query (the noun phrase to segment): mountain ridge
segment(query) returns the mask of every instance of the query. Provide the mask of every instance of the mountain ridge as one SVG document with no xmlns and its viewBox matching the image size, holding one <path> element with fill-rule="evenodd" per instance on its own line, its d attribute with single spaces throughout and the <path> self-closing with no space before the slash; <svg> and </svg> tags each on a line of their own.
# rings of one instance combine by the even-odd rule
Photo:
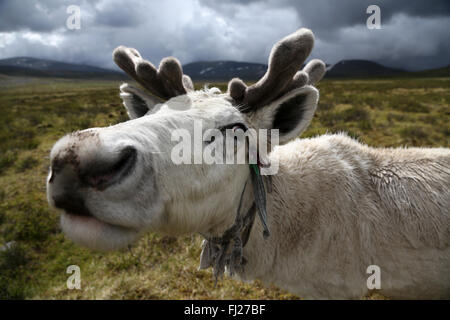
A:
<svg viewBox="0 0 450 320">
<path fill-rule="evenodd" d="M 83 64 L 75 64 L 53 60 L 41 59 L 30 57 L 14 57 L 0 60 L 0 74 L 11 76 L 16 76 L 77 78 L 126 80 L 129 79 L 125 73 L 109 69 L 101 68 Z M 267 65 L 258 63 L 233 61 L 229 60 L 218 60 L 214 61 L 197 61 L 183 65 L 183 71 L 195 81 L 227 81 L 236 77 L 246 81 L 255 81 L 261 78 L 265 73 L 267 69 Z M 388 67 L 380 63 L 368 60 L 342 60 L 333 65 L 327 65 L 327 69 L 326 78 L 357 78 L 418 76 L 423 77 L 443 77 L 450 76 L 450 65 L 445 67 L 421 71 L 409 71 L 397 68 Z"/>
<path fill-rule="evenodd" d="M 0 74 L 12 76 L 24 76 L 47 77 L 76 78 L 97 78 L 120 79 L 126 79 L 126 77 L 123 73 L 113 70 L 91 66 L 84 64 L 77 64 L 46 59 L 41 59 L 22 56 L 3 59 L 0 60 Z"/>
<path fill-rule="evenodd" d="M 368 60 L 356 59 L 350 60 L 342 60 L 332 66 L 327 72 L 326 77 L 359 77 L 382 76 L 389 76 L 398 75 L 402 73 L 409 73 L 406 70 L 397 68 L 388 67 L 376 62 Z"/>
</svg>

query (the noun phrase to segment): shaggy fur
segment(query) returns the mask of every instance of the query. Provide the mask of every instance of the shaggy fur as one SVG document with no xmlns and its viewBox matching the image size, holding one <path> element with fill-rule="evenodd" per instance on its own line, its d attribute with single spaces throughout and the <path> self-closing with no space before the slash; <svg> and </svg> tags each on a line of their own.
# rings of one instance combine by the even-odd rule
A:
<svg viewBox="0 0 450 320">
<path fill-rule="evenodd" d="M 450 298 L 450 149 L 439 148 L 377 149 L 366 146 L 343 135 L 327 135 L 310 139 L 296 139 L 307 127 L 316 111 L 319 93 L 311 84 L 323 77 L 324 65 L 319 61 L 312 61 L 296 75 L 297 69 L 289 70 L 286 85 L 290 89 L 267 100 L 264 94 L 258 94 L 266 84 L 247 88 L 243 82 L 235 79 L 231 94 L 221 94 L 217 88 L 190 92 L 191 84 L 182 75 L 181 67 L 172 60 L 164 62 L 158 71 L 151 69 L 156 78 L 146 79 L 139 77 L 139 64 L 148 65 L 135 50 L 123 48 L 115 53 L 127 73 L 153 89 L 160 85 L 160 96 L 171 95 L 184 90 L 187 94 L 176 96 L 165 102 L 127 84 L 121 85 L 121 97 L 132 120 L 105 128 L 93 128 L 65 136 L 54 145 L 51 152 L 51 168 L 47 181 L 47 193 L 49 204 L 62 210 L 61 226 L 66 235 L 77 243 L 99 250 L 112 250 L 127 246 L 145 232 L 151 230 L 175 235 L 198 233 L 208 236 L 219 236 L 232 225 L 243 187 L 251 176 L 247 164 L 196 164 L 176 165 L 170 156 L 178 142 L 173 133 L 181 128 L 193 136 L 239 123 L 251 129 L 279 129 L 281 146 L 276 146 L 264 162 L 279 163 L 279 172 L 272 177 L 272 192 L 267 194 L 267 222 L 272 235 L 267 239 L 263 239 L 260 221 L 256 220 L 244 250 L 245 268 L 238 276 L 245 280 L 260 279 L 266 283 L 272 283 L 306 298 L 359 298 L 367 294 L 367 266 L 376 265 L 381 268 L 381 293 L 393 298 Z M 281 71 L 272 67 L 284 63 L 279 53 L 302 45 L 307 53 L 311 50 L 313 37 L 311 31 L 302 29 L 278 43 L 271 57 L 279 60 L 269 68 L 266 78 Z M 236 103 L 233 96 L 267 102 L 264 106 L 243 111 L 243 106 Z M 250 187 L 244 196 L 243 211 L 247 211 L 255 198 Z M 195 122 L 202 122 L 202 132 L 196 132 Z M 106 187 L 98 188 L 97 181 L 104 181 Z M 302 87 L 288 86 L 291 80 Z M 134 154 L 133 158 L 123 158 L 128 154 Z"/>
<path fill-rule="evenodd" d="M 266 241 L 262 236 L 262 228 L 257 218 L 244 252 L 247 263 L 239 277 L 245 280 L 259 279 L 266 283 L 272 283 L 306 298 L 359 298 L 368 293 L 366 268 L 371 264 L 381 267 L 381 293 L 393 298 L 450 298 L 450 213 L 450 150 L 442 148 L 377 149 L 368 147 L 342 134 L 338 135 L 326 135 L 310 139 L 298 139 L 275 148 L 270 155 L 270 161 L 279 160 L 279 172 L 272 177 L 273 189 L 267 196 L 267 217 L 271 236 Z M 139 192 L 132 192 L 136 183 L 129 179 L 126 183 L 106 189 L 102 195 L 85 191 L 86 204 L 95 216 L 95 223 L 85 223 L 63 213 L 62 221 L 65 232 L 74 241 L 96 249 L 109 250 L 124 246 L 148 229 L 175 235 L 199 232 L 203 234 L 219 236 L 233 223 L 240 191 L 249 176 L 248 167 L 236 165 L 218 167 L 214 166 L 175 166 L 165 159 L 171 148 L 168 129 L 172 126 L 189 128 L 188 122 L 180 122 L 186 112 L 197 118 L 201 115 L 220 123 L 237 121 L 238 113 L 221 95 L 198 91 L 190 94 L 188 99 L 181 97 L 150 108 L 155 113 L 113 127 L 90 129 L 86 133 L 95 131 L 102 143 L 89 146 L 90 139 L 79 134 L 66 137 L 57 143 L 52 151 L 51 159 L 57 159 L 67 146 L 77 146 L 76 152 L 80 163 L 89 162 L 86 157 L 96 157 L 114 146 L 120 136 L 120 145 L 142 143 L 141 153 L 144 161 L 134 176 L 138 178 Z M 244 119 L 250 126 L 268 126 L 278 106 L 291 99 L 287 97 Z M 312 95 L 305 100 L 308 112 L 294 132 L 298 133 L 306 129 L 317 102 L 317 91 L 300 89 L 298 93 Z M 61 188 L 54 184 L 48 184 L 49 200 Z M 244 201 L 244 211 L 250 206 L 253 196 L 250 190 Z M 131 224 L 137 232 L 133 235 L 129 229 L 115 230 Z M 106 221 L 114 226 L 120 223 L 114 230 L 98 223 Z M 192 104 L 187 111 L 178 111 L 181 105 Z"/>
<path fill-rule="evenodd" d="M 257 278 L 267 283 L 273 283 L 305 298 L 360 298 L 368 293 L 366 282 L 368 275 L 365 271 L 370 264 L 381 267 L 381 293 L 392 298 L 450 298 L 450 178 L 450 150 L 441 148 L 377 149 L 366 146 L 342 134 L 297 140 L 275 149 L 271 157 L 279 156 L 280 170 L 273 178 L 273 193 L 268 194 L 268 223 L 272 234 L 270 240 L 264 240 L 261 235 L 261 224 L 257 221 L 243 254 L 249 262 L 240 278 L 249 280 Z"/>
</svg>

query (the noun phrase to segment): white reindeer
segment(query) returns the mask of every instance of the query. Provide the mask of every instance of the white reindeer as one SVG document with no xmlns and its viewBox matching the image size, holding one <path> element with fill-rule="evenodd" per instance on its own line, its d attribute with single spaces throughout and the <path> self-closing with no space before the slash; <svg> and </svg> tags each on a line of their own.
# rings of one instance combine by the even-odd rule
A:
<svg viewBox="0 0 450 320">
<path fill-rule="evenodd" d="M 374 264 L 381 269 L 381 293 L 392 298 L 450 298 L 450 150 L 443 148 L 403 148 L 379 149 L 364 145 L 342 134 L 303 139 L 296 138 L 306 129 L 314 114 L 318 100 L 318 91 L 312 86 L 323 77 L 325 70 L 323 62 L 314 59 L 301 71 L 297 72 L 313 49 L 314 37 L 310 30 L 301 29 L 276 43 L 272 50 L 267 73 L 255 84 L 248 87 L 239 79 L 230 80 L 228 92 L 223 94 L 216 89 L 194 91 L 189 77 L 183 75 L 179 62 L 173 58 L 163 59 L 158 70 L 131 48 L 119 47 L 114 52 L 115 62 L 150 93 L 126 84 L 121 86 L 121 95 L 131 120 L 109 127 L 88 129 L 70 134 L 57 141 L 51 152 L 51 167 L 46 186 L 49 204 L 61 210 L 61 226 L 67 236 L 77 243 L 99 250 L 111 250 L 126 246 L 149 230 L 175 235 L 201 233 L 205 238 L 200 267 L 213 266 L 217 277 L 226 265 L 239 278 L 245 280 L 259 279 L 265 283 L 271 283 L 306 298 L 360 298 L 369 293 L 367 268 Z M 202 121 L 203 130 L 235 128 L 279 129 L 281 146 L 275 146 L 265 161 L 279 160 L 279 170 L 266 185 L 267 193 L 261 187 L 261 176 L 251 172 L 247 164 L 208 164 L 175 165 L 170 158 L 172 148 L 179 142 L 171 140 L 171 132 L 182 127 L 193 134 L 194 121 Z M 263 237 L 264 221 L 270 231 L 270 237 Z M 262 219 L 255 219 L 255 202 Z M 264 201 L 268 215 L 264 220 Z M 218 142 L 204 141 L 205 146 Z"/>
</svg>

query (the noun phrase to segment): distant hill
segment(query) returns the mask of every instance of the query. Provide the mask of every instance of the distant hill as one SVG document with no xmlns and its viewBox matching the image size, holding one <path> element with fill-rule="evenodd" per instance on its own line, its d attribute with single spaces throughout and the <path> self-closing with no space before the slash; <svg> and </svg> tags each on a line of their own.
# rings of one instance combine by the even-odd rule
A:
<svg viewBox="0 0 450 320">
<path fill-rule="evenodd" d="M 231 61 L 201 61 L 187 64 L 183 66 L 184 73 L 190 76 L 193 80 L 200 81 L 228 81 L 234 77 L 240 78 L 244 80 L 254 81 L 259 79 L 263 76 L 267 69 L 267 65 L 263 64 Z M 330 78 L 362 78 L 373 77 L 396 76 L 407 76 L 413 74 L 404 70 L 384 66 L 378 63 L 366 60 L 344 60 L 332 65 L 327 65 L 327 72 L 325 77 Z"/>
<path fill-rule="evenodd" d="M 113 79 L 126 79 L 126 77 L 123 73 L 112 70 L 85 65 L 68 63 L 50 60 L 33 58 L 31 57 L 17 57 L 0 60 L 0 74 L 15 76 L 53 77 L 72 78 L 90 78 Z"/>
<path fill-rule="evenodd" d="M 368 77 L 387 76 L 391 76 L 398 75 L 407 71 L 404 70 L 387 67 L 375 62 L 366 60 L 343 60 L 330 67 L 326 74 L 326 77 L 331 78 L 335 77 L 350 78 Z"/>
<path fill-rule="evenodd" d="M 450 75 L 450 65 L 448 65 L 448 66 L 440 68 L 427 70 L 423 71 L 414 72 L 413 74 L 416 76 L 427 77 L 449 77 Z"/>
<path fill-rule="evenodd" d="M 187 64 L 183 66 L 183 72 L 188 75 L 194 80 L 227 81 L 235 77 L 245 80 L 257 80 L 263 76 L 267 69 L 267 65 L 263 64 L 243 62 L 227 61 L 200 61 Z"/>
<path fill-rule="evenodd" d="M 30 57 L 18 57 L 0 60 L 0 75 L 28 77 L 55 77 L 89 79 L 97 79 L 128 80 L 129 78 L 125 73 L 112 70 L 85 65 L 68 63 L 50 60 L 32 58 Z M 183 66 L 184 73 L 188 75 L 195 81 L 211 82 L 218 81 L 228 81 L 233 78 L 237 77 L 247 81 L 255 81 L 261 78 L 267 70 L 267 65 L 256 63 L 229 61 L 200 61 L 187 64 Z M 344 60 L 332 65 L 327 65 L 327 69 L 326 78 L 360 78 L 383 77 L 446 77 L 450 76 L 450 65 L 446 67 L 430 70 L 415 72 L 410 72 L 400 69 L 387 67 L 375 62 L 364 60 Z"/>
<path fill-rule="evenodd" d="M 402 69 L 387 67 L 378 63 L 366 60 L 343 60 L 327 68 L 326 78 L 362 78 L 385 77 L 450 77 L 450 65 L 444 67 L 421 71 L 407 71 Z"/>
</svg>

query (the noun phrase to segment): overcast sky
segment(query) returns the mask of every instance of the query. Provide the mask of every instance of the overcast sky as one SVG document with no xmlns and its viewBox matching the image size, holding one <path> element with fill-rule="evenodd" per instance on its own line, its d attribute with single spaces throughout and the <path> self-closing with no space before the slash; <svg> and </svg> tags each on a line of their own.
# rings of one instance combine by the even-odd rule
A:
<svg viewBox="0 0 450 320">
<path fill-rule="evenodd" d="M 267 63 L 267 57 L 274 42 L 301 27 L 311 28 L 316 36 L 316 43 L 311 58 L 320 58 L 326 62 L 332 64 L 344 59 L 366 59 L 411 70 L 429 69 L 450 64 L 450 0 L 422 0 L 339 0 L 276 0 L 254 1 L 196 0 L 167 0 L 163 1 L 141 0 L 0 0 L 0 58 L 19 56 L 29 56 L 113 68 L 111 52 L 118 45 L 133 46 L 156 65 L 162 57 L 172 55 L 178 58 L 183 64 L 199 60 L 231 60 Z M 367 15 L 366 10 L 371 3 L 381 7 L 381 30 L 369 30 L 366 25 Z M 66 26 L 68 5 L 78 5 L 81 10 L 81 30 L 69 30 Z"/>
</svg>

